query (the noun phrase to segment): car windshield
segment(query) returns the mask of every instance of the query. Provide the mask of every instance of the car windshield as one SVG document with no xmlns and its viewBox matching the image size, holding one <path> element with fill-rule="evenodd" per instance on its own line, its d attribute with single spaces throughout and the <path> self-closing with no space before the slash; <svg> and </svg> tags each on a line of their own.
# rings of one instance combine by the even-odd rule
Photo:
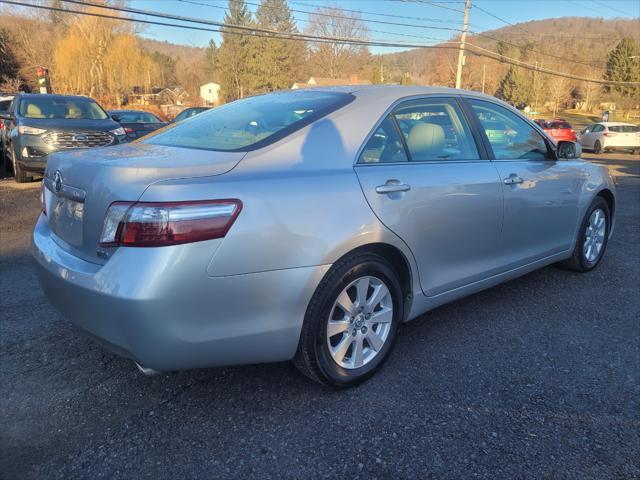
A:
<svg viewBox="0 0 640 480">
<path fill-rule="evenodd" d="M 236 101 L 211 110 L 179 123 L 167 130 L 162 131 L 147 138 L 143 143 L 225 151 L 246 151 L 261 147 L 286 136 L 351 101 L 353 97 L 349 94 L 336 92 L 307 91 L 266 94 Z"/>
<path fill-rule="evenodd" d="M 622 133 L 635 133 L 640 132 L 640 127 L 635 125 L 609 125 L 607 129 L 611 132 Z"/>
<path fill-rule="evenodd" d="M 152 113 L 140 111 L 122 112 L 124 111 L 115 111 L 111 113 L 119 118 L 119 122 L 124 123 L 161 123 L 161 121 L 154 115 Z"/>
<path fill-rule="evenodd" d="M 20 100 L 19 111 L 20 115 L 27 118 L 52 119 L 80 119 L 101 120 L 109 118 L 106 112 L 95 102 L 89 99 L 71 98 L 55 98 L 43 96 L 41 97 L 24 98 Z"/>
</svg>

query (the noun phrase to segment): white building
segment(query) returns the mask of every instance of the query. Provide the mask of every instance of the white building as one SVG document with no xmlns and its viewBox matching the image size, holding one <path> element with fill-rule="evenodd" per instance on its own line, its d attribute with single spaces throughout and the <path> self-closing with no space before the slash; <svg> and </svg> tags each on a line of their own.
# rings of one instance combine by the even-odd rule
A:
<svg viewBox="0 0 640 480">
<path fill-rule="evenodd" d="M 200 95 L 205 104 L 210 105 L 217 105 L 219 101 L 219 95 L 220 85 L 212 82 L 201 86 L 200 89 Z"/>
</svg>

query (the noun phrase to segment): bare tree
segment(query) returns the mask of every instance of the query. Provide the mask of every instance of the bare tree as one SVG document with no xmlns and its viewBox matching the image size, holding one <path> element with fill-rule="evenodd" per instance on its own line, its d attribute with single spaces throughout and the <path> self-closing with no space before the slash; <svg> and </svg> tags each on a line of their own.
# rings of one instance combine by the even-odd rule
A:
<svg viewBox="0 0 640 480">
<path fill-rule="evenodd" d="M 332 43 L 310 43 L 309 48 L 311 59 L 310 63 L 317 66 L 319 72 L 314 73 L 333 78 L 343 77 L 360 70 L 362 65 L 361 59 L 368 57 L 368 50 L 366 46 Z M 318 7 L 315 13 L 311 14 L 305 33 L 317 36 L 363 40 L 368 39 L 368 31 L 362 19 L 356 14 L 347 14 L 336 7 Z"/>
</svg>

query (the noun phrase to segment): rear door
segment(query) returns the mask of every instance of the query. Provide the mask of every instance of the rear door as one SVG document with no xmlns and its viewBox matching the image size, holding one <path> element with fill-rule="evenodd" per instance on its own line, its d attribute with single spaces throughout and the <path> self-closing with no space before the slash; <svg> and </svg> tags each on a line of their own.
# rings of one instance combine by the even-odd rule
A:
<svg viewBox="0 0 640 480">
<path fill-rule="evenodd" d="M 469 110 L 469 116 L 474 116 L 478 124 L 478 129 L 494 129 L 496 123 L 502 124 L 501 129 L 510 133 L 501 138 L 485 135 L 484 140 L 500 176 L 504 197 L 504 222 L 499 263 L 505 271 L 572 248 L 578 219 L 578 200 L 582 182 L 582 161 L 556 160 L 548 142 L 536 129 L 519 114 L 494 102 L 470 98 L 466 100 Z"/>
<path fill-rule="evenodd" d="M 479 138 L 475 139 L 456 98 L 430 96 L 400 103 L 378 125 L 364 146 L 355 169 L 368 202 L 380 220 L 408 244 L 417 262 L 422 289 L 427 296 L 436 295 L 489 276 L 496 271 L 502 216 L 502 189 L 496 169 L 487 158 Z"/>
</svg>

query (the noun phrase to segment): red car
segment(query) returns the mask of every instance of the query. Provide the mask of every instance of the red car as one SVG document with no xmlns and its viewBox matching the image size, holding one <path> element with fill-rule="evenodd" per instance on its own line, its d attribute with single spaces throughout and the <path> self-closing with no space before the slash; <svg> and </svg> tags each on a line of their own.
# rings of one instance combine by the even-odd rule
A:
<svg viewBox="0 0 640 480">
<path fill-rule="evenodd" d="M 556 141 L 571 141 L 576 142 L 577 140 L 576 132 L 575 131 L 568 122 L 562 119 L 555 119 L 553 120 L 547 121 L 541 126 L 547 133 L 551 137 Z"/>
</svg>

